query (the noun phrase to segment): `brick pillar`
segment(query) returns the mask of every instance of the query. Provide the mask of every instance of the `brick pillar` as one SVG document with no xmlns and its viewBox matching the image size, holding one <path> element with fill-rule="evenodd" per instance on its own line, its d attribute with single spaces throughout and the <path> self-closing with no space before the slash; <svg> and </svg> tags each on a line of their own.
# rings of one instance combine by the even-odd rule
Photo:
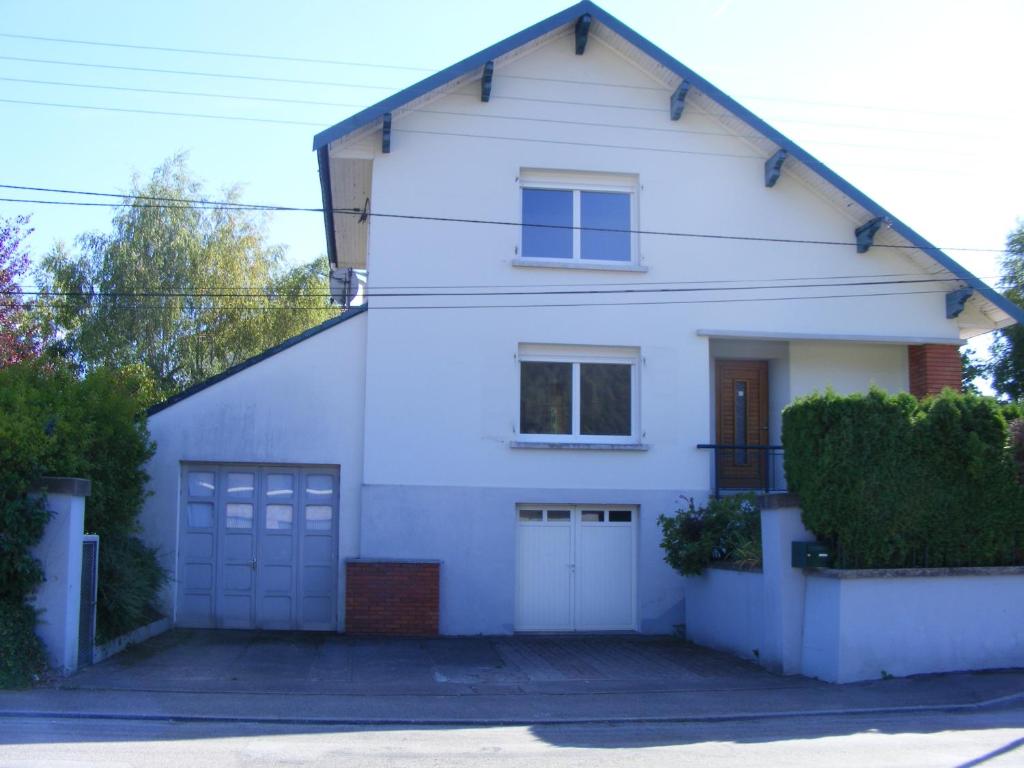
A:
<svg viewBox="0 0 1024 768">
<path fill-rule="evenodd" d="M 951 344 L 924 344 L 908 346 L 909 389 L 911 394 L 919 398 L 941 392 L 943 388 L 948 387 L 958 392 L 962 390 L 962 366 L 959 347 Z"/>
</svg>

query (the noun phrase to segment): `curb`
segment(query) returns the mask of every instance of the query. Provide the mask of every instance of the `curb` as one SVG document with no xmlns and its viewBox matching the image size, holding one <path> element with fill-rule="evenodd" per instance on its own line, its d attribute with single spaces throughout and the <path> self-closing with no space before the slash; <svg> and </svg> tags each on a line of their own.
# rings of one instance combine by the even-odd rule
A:
<svg viewBox="0 0 1024 768">
<path fill-rule="evenodd" d="M 144 714 L 26 711 L 0 711 L 0 719 L 27 718 L 85 720 L 143 721 L 159 722 L 323 726 L 393 726 L 399 725 L 449 727 L 454 726 L 473 727 L 490 726 L 651 724 L 674 723 L 704 723 L 805 717 L 848 716 L 879 714 L 903 714 L 927 712 L 976 711 L 1024 701 L 1024 691 L 991 699 L 971 703 L 809 710 L 789 710 L 777 712 L 741 712 L 717 715 L 606 718 L 478 718 L 452 719 L 386 718 L 324 718 L 256 717 L 206 715 L 152 715 Z"/>
</svg>

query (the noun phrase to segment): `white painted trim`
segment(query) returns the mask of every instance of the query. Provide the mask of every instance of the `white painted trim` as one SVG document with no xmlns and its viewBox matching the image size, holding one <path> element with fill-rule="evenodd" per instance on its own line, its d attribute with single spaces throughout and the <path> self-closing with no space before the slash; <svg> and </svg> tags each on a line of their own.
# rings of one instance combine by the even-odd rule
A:
<svg viewBox="0 0 1024 768">
<path fill-rule="evenodd" d="M 510 266 L 524 268 L 546 268 L 579 269 L 601 271 L 633 272 L 644 273 L 649 272 L 649 267 L 640 264 L 623 262 L 587 261 L 544 259 L 513 258 L 510 262 Z"/>
<path fill-rule="evenodd" d="M 885 336 L 819 333 L 726 330 L 698 329 L 695 335 L 712 338 L 756 340 L 823 341 L 890 344 L 900 345 L 911 344 L 946 344 L 959 346 L 967 343 L 965 339 L 945 337 Z"/>
</svg>

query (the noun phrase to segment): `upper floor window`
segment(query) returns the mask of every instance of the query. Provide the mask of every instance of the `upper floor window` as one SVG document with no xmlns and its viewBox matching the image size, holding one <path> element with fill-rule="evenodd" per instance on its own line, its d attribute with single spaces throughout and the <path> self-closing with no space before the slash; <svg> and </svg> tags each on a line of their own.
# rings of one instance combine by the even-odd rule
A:
<svg viewBox="0 0 1024 768">
<path fill-rule="evenodd" d="M 522 227 L 521 256 L 526 259 L 627 263 L 636 262 L 635 213 L 635 185 L 630 177 L 599 174 L 561 174 L 553 172 L 523 172 L 520 178 L 522 198 Z"/>
</svg>

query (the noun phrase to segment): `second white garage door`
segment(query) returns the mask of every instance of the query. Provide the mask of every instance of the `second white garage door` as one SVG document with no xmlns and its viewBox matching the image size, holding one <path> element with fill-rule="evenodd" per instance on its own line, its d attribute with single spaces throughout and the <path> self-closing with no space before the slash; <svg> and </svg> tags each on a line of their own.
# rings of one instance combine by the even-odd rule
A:
<svg viewBox="0 0 1024 768">
<path fill-rule="evenodd" d="M 517 510 L 517 538 L 516 629 L 520 631 L 599 631 L 636 629 L 635 583 L 636 509 L 627 507 L 552 505 L 523 506 Z"/>
</svg>

